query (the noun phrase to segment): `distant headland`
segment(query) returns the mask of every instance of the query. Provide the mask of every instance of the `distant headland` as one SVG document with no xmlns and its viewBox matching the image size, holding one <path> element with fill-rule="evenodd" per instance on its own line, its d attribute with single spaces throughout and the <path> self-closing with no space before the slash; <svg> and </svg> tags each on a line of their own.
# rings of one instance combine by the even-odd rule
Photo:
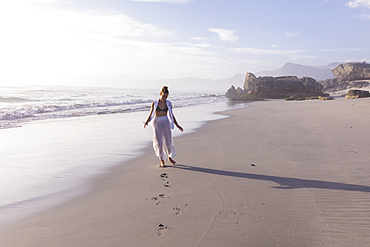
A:
<svg viewBox="0 0 370 247">
<path fill-rule="evenodd" d="M 295 99 L 333 99 L 329 96 L 329 92 L 334 92 L 347 89 L 368 87 L 370 80 L 370 64 L 364 63 L 350 63 L 338 64 L 335 68 L 331 70 L 332 74 L 335 78 L 317 81 L 311 77 L 304 77 L 300 78 L 291 75 L 272 77 L 274 76 L 260 76 L 258 77 L 252 73 L 247 72 L 244 82 L 244 88 L 236 88 L 232 85 L 226 93 L 226 97 L 233 100 L 262 100 L 268 98 L 284 98 L 288 100 Z M 367 97 L 368 94 L 361 91 L 362 90 L 357 90 L 359 94 L 351 97 Z M 352 90 L 350 94 L 355 94 Z M 305 66 L 297 66 L 301 68 Z M 324 68 L 319 67 L 320 70 Z M 293 67 L 297 67 L 295 64 Z"/>
</svg>

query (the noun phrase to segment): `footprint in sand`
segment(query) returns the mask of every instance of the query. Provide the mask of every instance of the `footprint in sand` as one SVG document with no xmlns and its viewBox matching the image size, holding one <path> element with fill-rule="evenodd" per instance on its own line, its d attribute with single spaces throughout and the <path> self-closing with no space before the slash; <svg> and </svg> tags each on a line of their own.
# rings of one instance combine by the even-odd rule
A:
<svg viewBox="0 0 370 247">
<path fill-rule="evenodd" d="M 167 179 L 168 179 L 168 175 L 165 173 L 163 173 L 159 176 L 161 177 L 164 182 L 166 178 Z M 167 182 L 163 185 L 166 187 L 170 187 L 170 182 Z"/>
<path fill-rule="evenodd" d="M 159 224 L 158 232 L 158 236 L 164 236 L 164 232 L 169 229 L 170 229 L 170 228 L 163 225 L 164 224 Z"/>
<path fill-rule="evenodd" d="M 161 203 L 166 203 L 161 201 L 158 199 L 163 199 L 168 198 L 166 199 L 171 199 L 171 197 L 169 197 L 164 194 L 160 194 L 157 196 L 155 196 L 151 198 L 152 201 L 156 201 L 156 205 L 159 205 Z M 148 198 L 147 200 L 149 200 Z"/>
<path fill-rule="evenodd" d="M 166 173 L 164 173 L 159 176 L 163 179 L 161 180 L 163 180 L 169 177 L 168 176 Z"/>
<path fill-rule="evenodd" d="M 169 197 L 164 194 L 160 194 L 157 196 L 155 196 L 150 199 L 153 200 L 158 200 L 160 198 L 172 198 L 170 197 Z"/>
<path fill-rule="evenodd" d="M 152 200 L 156 200 L 160 198 L 166 198 L 165 194 L 159 194 L 158 196 L 152 197 Z"/>
<path fill-rule="evenodd" d="M 181 213 L 187 205 L 186 203 L 182 209 L 178 207 L 173 208 L 173 210 L 177 211 L 175 213 L 176 215 L 180 215 Z"/>
<path fill-rule="evenodd" d="M 176 207 L 172 209 L 176 211 L 176 213 L 174 214 L 179 215 L 180 215 L 182 210 L 181 208 Z"/>
</svg>

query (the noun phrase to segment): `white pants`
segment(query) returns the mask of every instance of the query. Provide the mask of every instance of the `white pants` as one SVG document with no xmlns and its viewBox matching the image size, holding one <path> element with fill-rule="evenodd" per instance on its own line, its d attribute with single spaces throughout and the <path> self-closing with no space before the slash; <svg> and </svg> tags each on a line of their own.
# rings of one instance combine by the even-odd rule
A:
<svg viewBox="0 0 370 247">
<path fill-rule="evenodd" d="M 153 123 L 153 147 L 156 155 L 160 160 L 164 160 L 168 157 L 172 157 L 171 158 L 176 156 L 176 154 L 173 143 L 172 134 L 169 121 L 167 116 L 162 116 L 164 117 L 155 117 Z"/>
</svg>

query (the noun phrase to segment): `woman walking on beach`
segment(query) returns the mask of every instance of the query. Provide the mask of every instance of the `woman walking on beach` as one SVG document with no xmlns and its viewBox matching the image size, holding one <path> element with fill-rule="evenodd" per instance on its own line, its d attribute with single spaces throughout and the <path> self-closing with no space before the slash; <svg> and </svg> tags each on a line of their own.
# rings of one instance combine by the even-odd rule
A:
<svg viewBox="0 0 370 247">
<path fill-rule="evenodd" d="M 158 156 L 161 161 L 160 167 L 165 167 L 164 161 L 168 155 L 168 159 L 174 166 L 176 162 L 172 158 L 176 156 L 176 154 L 173 143 L 171 129 L 174 129 L 174 124 L 181 132 L 183 129 L 177 122 L 172 109 L 172 104 L 167 98 L 169 94 L 168 86 L 164 86 L 161 91 L 159 100 L 154 101 L 151 106 L 151 111 L 146 122 L 144 124 L 144 129 L 154 117 L 153 124 L 153 130 L 154 134 L 153 139 L 153 146 L 156 156 Z"/>
</svg>

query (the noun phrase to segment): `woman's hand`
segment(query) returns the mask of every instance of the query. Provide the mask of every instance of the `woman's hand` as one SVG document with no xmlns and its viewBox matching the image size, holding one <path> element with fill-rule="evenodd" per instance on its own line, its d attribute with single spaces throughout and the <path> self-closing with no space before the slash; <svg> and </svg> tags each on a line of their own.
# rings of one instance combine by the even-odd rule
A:
<svg viewBox="0 0 370 247">
<path fill-rule="evenodd" d="M 185 131 L 183 129 L 180 125 L 177 125 L 177 127 L 181 132 Z"/>
<path fill-rule="evenodd" d="M 144 129 L 148 124 L 147 120 L 144 124 Z"/>
</svg>

